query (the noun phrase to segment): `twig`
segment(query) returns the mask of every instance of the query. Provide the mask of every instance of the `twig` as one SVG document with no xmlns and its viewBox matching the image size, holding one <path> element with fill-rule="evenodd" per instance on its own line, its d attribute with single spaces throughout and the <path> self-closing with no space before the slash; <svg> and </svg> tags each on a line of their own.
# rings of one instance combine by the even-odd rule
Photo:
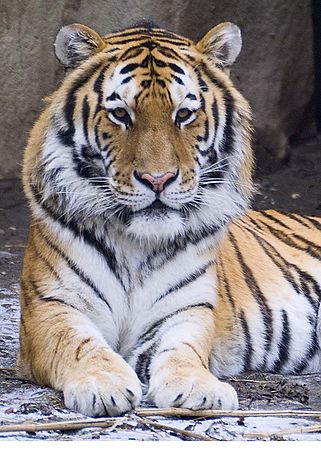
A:
<svg viewBox="0 0 321 450">
<path fill-rule="evenodd" d="M 260 417 L 258 416 L 269 417 L 275 416 L 282 417 L 321 417 L 321 411 L 277 410 L 272 410 L 268 411 L 264 410 L 231 411 L 213 410 L 200 410 L 196 411 L 182 408 L 171 408 L 167 409 L 155 408 L 137 408 L 135 411 L 139 417 L 138 421 L 155 427 L 161 429 L 166 429 L 193 439 L 204 440 L 215 440 L 204 435 L 194 433 L 188 430 L 183 430 L 143 418 L 150 416 L 177 417 L 207 418 L 230 417 Z M 26 422 L 18 424 L 0 425 L 0 433 L 9 432 L 29 432 L 34 433 L 40 431 L 63 431 L 78 430 L 91 427 L 106 428 L 111 427 L 119 423 L 120 418 L 110 417 L 111 418 L 84 419 L 69 421 L 60 421 L 45 423 Z M 313 427 L 313 431 L 320 431 L 321 425 L 317 425 Z M 283 432 L 276 432 L 268 435 L 276 435 Z M 282 433 L 288 434 L 287 430 Z M 253 436 L 258 436 L 254 432 Z M 252 435 L 250 432 L 247 436 Z"/>
<path fill-rule="evenodd" d="M 0 433 L 7 432 L 27 432 L 34 433 L 40 431 L 62 431 L 79 430 L 84 428 L 95 427 L 106 428 L 112 426 L 119 421 L 119 418 L 103 418 L 101 419 L 89 419 L 70 421 L 60 421 L 44 423 L 26 423 L 3 425 L 0 426 Z"/>
<path fill-rule="evenodd" d="M 268 417 L 272 416 L 285 417 L 321 417 L 321 411 L 295 410 L 235 410 L 231 411 L 221 410 L 194 410 L 182 408 L 136 408 L 135 412 L 140 416 L 145 417 L 152 416 L 175 417 L 211 418 L 228 417 Z"/>
<path fill-rule="evenodd" d="M 281 381 L 279 380 L 259 380 L 243 379 L 239 378 L 241 379 L 233 379 L 230 381 L 237 382 L 254 383 L 260 384 L 273 383 L 278 383 Z"/>
<path fill-rule="evenodd" d="M 23 248 L 27 245 L 23 244 L 5 244 L 4 247 L 7 248 Z"/>
<path fill-rule="evenodd" d="M 154 428 L 161 429 L 166 431 L 170 431 L 176 434 L 184 437 L 188 437 L 190 439 L 197 440 L 210 441 L 217 440 L 217 439 L 209 437 L 205 435 L 197 433 L 192 432 L 192 431 L 181 429 L 167 425 L 154 421 L 152 421 L 148 419 L 138 419 L 138 423 L 145 425 L 147 425 Z"/>
<path fill-rule="evenodd" d="M 320 432 L 321 430 L 321 424 L 315 424 L 310 426 L 293 428 L 286 429 L 273 432 L 255 432 L 243 433 L 242 436 L 246 438 L 270 438 L 287 435 L 292 434 L 300 434 L 307 433 Z"/>
</svg>

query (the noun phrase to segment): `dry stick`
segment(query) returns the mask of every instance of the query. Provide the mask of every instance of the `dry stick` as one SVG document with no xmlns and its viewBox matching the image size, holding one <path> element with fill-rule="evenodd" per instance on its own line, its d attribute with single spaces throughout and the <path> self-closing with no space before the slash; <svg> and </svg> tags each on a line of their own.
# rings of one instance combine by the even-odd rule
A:
<svg viewBox="0 0 321 450">
<path fill-rule="evenodd" d="M 277 431 L 273 432 L 255 432 L 243 433 L 242 437 L 249 438 L 270 438 L 292 434 L 300 434 L 307 433 L 320 432 L 321 430 L 321 425 L 319 424 L 315 424 L 317 425 L 313 425 L 304 427 L 291 428 Z"/>
<path fill-rule="evenodd" d="M 219 440 L 218 439 L 212 438 L 202 434 L 196 433 L 193 432 L 188 430 L 184 430 L 174 427 L 167 425 L 154 421 L 152 421 L 148 419 L 140 419 L 142 420 L 138 420 L 138 423 L 151 426 L 151 427 L 173 432 L 181 436 L 190 438 L 191 439 L 207 441 Z"/>
<path fill-rule="evenodd" d="M 176 417 L 208 418 L 229 417 L 257 417 L 261 416 L 266 417 L 272 416 L 287 417 L 321 417 L 321 411 L 284 410 L 235 410 L 231 411 L 221 410 L 194 410 L 182 408 L 136 408 L 135 412 L 140 416 L 144 417 L 153 416 Z"/>
<path fill-rule="evenodd" d="M 104 428 L 122 425 L 125 421 L 118 418 L 113 418 L 112 420 L 98 419 L 70 421 L 43 423 L 40 424 L 36 423 L 26 423 L 10 425 L 4 425 L 0 426 L 0 432 L 26 432 L 33 433 L 41 431 L 64 431 L 79 430 L 85 428 L 91 428 L 95 427 Z M 138 422 L 144 425 L 149 425 L 151 427 L 173 432 L 176 434 L 192 439 L 210 441 L 215 440 L 205 435 L 199 434 L 186 430 L 181 429 L 146 419 L 139 419 Z"/>
<path fill-rule="evenodd" d="M 78 430 L 89 427 L 99 427 L 104 428 L 112 426 L 119 421 L 119 418 L 111 418 L 109 419 L 103 418 L 101 419 L 89 419 L 70 421 L 60 421 L 44 423 L 26 423 L 26 422 L 18 424 L 2 425 L 0 427 L 0 433 L 5 432 L 27 432 L 34 433 L 40 431 L 63 431 Z"/>
<path fill-rule="evenodd" d="M 167 409 L 157 408 L 138 408 L 134 411 L 141 417 L 152 416 L 179 417 L 208 418 L 229 417 L 255 417 L 262 416 L 267 417 L 271 416 L 288 417 L 321 417 L 321 411 L 273 410 L 268 411 L 264 410 L 231 411 L 215 410 L 200 410 L 196 411 L 182 408 L 171 408 Z M 5 432 L 26 432 L 49 431 L 62 431 L 77 430 L 85 428 L 94 427 L 104 428 L 113 426 L 118 423 L 120 418 L 115 418 L 85 419 L 70 421 L 61 421 L 45 423 L 27 423 L 4 425 L 0 425 L 0 433 Z M 194 433 L 187 430 L 180 430 L 175 428 L 172 431 L 186 434 L 196 438 Z M 163 425 L 157 422 L 153 422 L 157 428 L 166 427 L 168 425 Z M 213 439 L 205 437 L 205 440 Z M 199 436 L 204 438 L 203 434 Z"/>
</svg>

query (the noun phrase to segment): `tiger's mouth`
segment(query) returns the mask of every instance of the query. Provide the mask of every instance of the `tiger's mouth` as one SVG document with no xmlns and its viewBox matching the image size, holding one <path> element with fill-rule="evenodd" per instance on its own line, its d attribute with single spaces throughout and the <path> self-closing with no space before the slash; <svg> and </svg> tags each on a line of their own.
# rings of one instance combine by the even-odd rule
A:
<svg viewBox="0 0 321 450">
<path fill-rule="evenodd" d="M 150 205 L 146 207 L 139 211 L 137 212 L 144 212 L 156 214 L 161 214 L 165 213 L 169 211 L 174 211 L 178 212 L 175 209 L 168 206 L 164 203 L 158 198 L 156 198 Z"/>
<path fill-rule="evenodd" d="M 127 224 L 136 219 L 142 219 L 147 221 L 151 221 L 157 223 L 168 220 L 171 217 L 182 217 L 186 215 L 180 210 L 171 207 L 162 202 L 160 199 L 155 199 L 151 204 L 141 209 L 134 211 L 130 208 L 126 208 L 119 217 L 121 221 Z"/>
</svg>

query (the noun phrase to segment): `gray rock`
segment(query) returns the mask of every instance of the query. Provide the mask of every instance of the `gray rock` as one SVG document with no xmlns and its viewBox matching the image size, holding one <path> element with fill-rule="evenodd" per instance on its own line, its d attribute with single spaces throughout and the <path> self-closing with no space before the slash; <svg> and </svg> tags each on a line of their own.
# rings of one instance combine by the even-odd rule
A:
<svg viewBox="0 0 321 450">
<path fill-rule="evenodd" d="M 27 138 L 28 131 L 42 107 L 41 98 L 51 93 L 63 75 L 63 69 L 55 59 L 53 51 L 53 42 L 58 29 L 64 24 L 75 22 L 84 23 L 103 34 L 125 27 L 142 19 L 152 19 L 161 26 L 195 39 L 200 38 L 209 28 L 222 21 L 233 21 L 241 27 L 243 34 L 243 50 L 234 70 L 234 78 L 237 85 L 253 105 L 259 142 L 279 157 L 283 156 L 287 147 L 289 137 L 300 132 L 311 109 L 313 82 L 311 4 L 305 0 L 266 1 L 238 0 L 223 1 L 201 0 L 196 1 L 180 0 L 173 1 L 136 0 L 94 0 L 90 2 L 75 0 L 61 0 L 40 2 L 36 0 L 2 0 L 0 8 L 0 53 L 1 57 L 0 76 L 2 81 L 0 104 L 1 112 L 0 133 L 2 137 L 0 156 L 0 178 L 17 177 L 20 171 L 21 154 Z"/>
</svg>

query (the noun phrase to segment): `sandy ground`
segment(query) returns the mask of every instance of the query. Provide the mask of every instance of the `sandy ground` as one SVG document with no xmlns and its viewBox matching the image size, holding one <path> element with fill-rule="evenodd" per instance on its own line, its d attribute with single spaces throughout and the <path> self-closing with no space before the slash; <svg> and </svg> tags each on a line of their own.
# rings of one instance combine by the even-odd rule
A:
<svg viewBox="0 0 321 450">
<path fill-rule="evenodd" d="M 321 431 L 320 417 L 300 417 L 299 411 L 321 410 L 321 375 L 310 375 L 303 377 L 287 377 L 265 374 L 245 374 L 231 380 L 239 393 L 241 410 L 238 417 L 221 417 L 201 419 L 149 417 L 159 425 L 152 424 L 137 414 L 126 415 L 104 429 L 96 428 L 88 428 L 78 431 L 42 431 L 35 433 L 18 432 L 0 433 L 0 440 L 80 440 L 92 439 L 109 440 L 191 440 L 195 439 L 236 440 L 271 439 L 280 440 L 321 440 L 321 434 L 308 427 L 316 424 Z M 23 252 L 27 237 L 29 218 L 28 207 L 21 190 L 20 181 L 16 180 L 0 180 L 0 425 L 34 421 L 39 423 L 57 420 L 85 419 L 84 417 L 66 410 L 63 405 L 61 395 L 50 389 L 37 386 L 31 383 L 19 381 L 14 376 L 13 368 L 18 344 L 19 300 L 19 277 Z M 258 155 L 258 165 L 256 175 L 258 190 L 254 203 L 256 209 L 269 208 L 321 215 L 321 137 L 294 147 L 291 152 L 291 159 L 282 163 L 273 161 L 261 150 Z M 259 409 L 268 411 L 289 409 L 298 410 L 297 414 L 287 417 L 281 412 L 279 417 L 255 417 L 255 410 Z M 169 426 L 190 432 L 188 436 L 177 431 L 169 430 Z M 242 410 L 253 412 L 253 416 L 242 418 Z"/>
</svg>

